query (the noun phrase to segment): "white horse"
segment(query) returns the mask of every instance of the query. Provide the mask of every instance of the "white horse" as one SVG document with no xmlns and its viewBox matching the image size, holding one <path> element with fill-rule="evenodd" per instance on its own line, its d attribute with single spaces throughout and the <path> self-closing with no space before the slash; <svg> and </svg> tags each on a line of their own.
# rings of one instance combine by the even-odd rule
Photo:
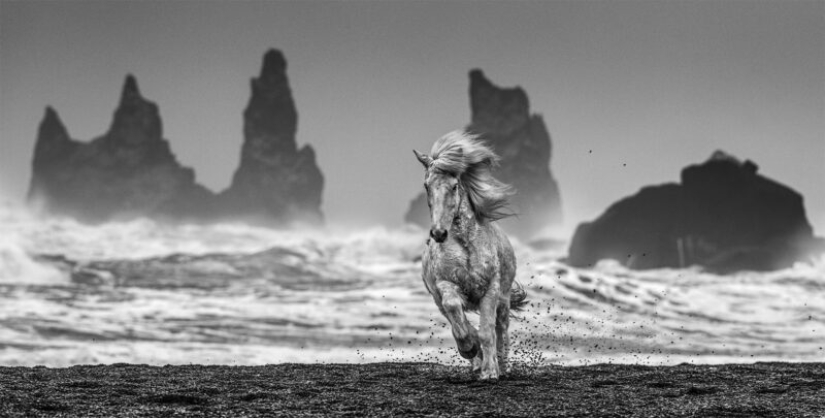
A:
<svg viewBox="0 0 825 418">
<path fill-rule="evenodd" d="M 422 258 L 424 283 L 442 314 L 449 320 L 460 356 L 470 360 L 472 371 L 480 371 L 481 380 L 496 379 L 501 375 L 501 367 L 506 367 L 509 348 L 508 329 L 511 309 L 518 310 L 527 304 L 525 291 L 519 286 L 512 288 L 516 271 L 516 259 L 508 238 L 494 222 L 509 215 L 505 210 L 508 196 L 512 194 L 510 187 L 492 177 L 491 172 L 498 162 L 498 156 L 474 136 L 462 131 L 454 131 L 435 141 L 429 156 L 413 151 L 425 168 L 425 186 L 431 219 L 430 237 Z M 479 311 L 480 323 L 478 331 L 469 323 L 465 315 L 466 310 Z"/>
</svg>

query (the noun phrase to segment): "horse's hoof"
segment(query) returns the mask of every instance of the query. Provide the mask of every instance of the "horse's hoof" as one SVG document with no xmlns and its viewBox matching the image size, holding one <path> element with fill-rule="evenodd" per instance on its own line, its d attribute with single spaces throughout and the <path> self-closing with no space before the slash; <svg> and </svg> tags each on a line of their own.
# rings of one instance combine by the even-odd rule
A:
<svg viewBox="0 0 825 418">
<path fill-rule="evenodd" d="M 463 351 L 459 349 L 459 353 L 462 357 L 466 359 L 471 360 L 475 358 L 479 352 L 480 348 L 478 344 L 475 344 L 471 349 L 464 351 Z"/>
<path fill-rule="evenodd" d="M 499 378 L 499 376 L 497 372 L 490 372 L 482 371 L 480 377 L 478 378 L 482 381 L 493 382 L 497 382 Z"/>
</svg>

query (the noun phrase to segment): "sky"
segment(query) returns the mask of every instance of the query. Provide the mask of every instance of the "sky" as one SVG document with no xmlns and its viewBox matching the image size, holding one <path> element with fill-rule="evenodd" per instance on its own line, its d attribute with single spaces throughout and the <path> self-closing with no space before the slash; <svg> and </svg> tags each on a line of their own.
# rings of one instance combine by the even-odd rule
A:
<svg viewBox="0 0 825 418">
<path fill-rule="evenodd" d="M 195 168 L 198 181 L 216 191 L 227 187 L 239 162 L 244 109 L 250 96 L 249 80 L 259 73 L 263 54 L 269 47 L 282 50 L 288 62 L 288 75 L 299 114 L 298 144 L 312 144 L 325 177 L 322 208 L 330 224 L 398 226 L 411 200 L 422 187 L 422 170 L 410 149 L 428 150 L 435 138 L 469 123 L 468 71 L 479 67 L 499 87 L 522 86 L 530 97 L 531 111 L 542 115 L 554 141 L 551 168 L 560 185 L 566 229 L 600 215 L 608 205 L 646 185 L 677 181 L 682 167 L 704 161 L 718 148 L 757 163 L 762 174 L 802 192 L 809 219 L 818 235 L 825 235 L 825 2 L 821 1 L 506 1 L 280 2 L 180 1 L 156 2 L 0 1 L 0 194 L 22 201 L 28 187 L 36 131 L 47 104 L 55 108 L 74 139 L 89 140 L 107 131 L 126 73 L 135 74 L 144 97 L 159 104 L 165 135 L 181 164 Z"/>
</svg>

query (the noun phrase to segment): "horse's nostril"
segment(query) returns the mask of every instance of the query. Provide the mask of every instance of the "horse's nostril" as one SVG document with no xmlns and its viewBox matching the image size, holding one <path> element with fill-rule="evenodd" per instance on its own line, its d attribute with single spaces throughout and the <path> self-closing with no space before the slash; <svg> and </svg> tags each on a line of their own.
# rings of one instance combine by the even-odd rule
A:
<svg viewBox="0 0 825 418">
<path fill-rule="evenodd" d="M 445 241 L 449 232 L 445 229 L 434 229 L 430 231 L 430 235 L 437 241 L 435 242 L 441 243 Z"/>
</svg>

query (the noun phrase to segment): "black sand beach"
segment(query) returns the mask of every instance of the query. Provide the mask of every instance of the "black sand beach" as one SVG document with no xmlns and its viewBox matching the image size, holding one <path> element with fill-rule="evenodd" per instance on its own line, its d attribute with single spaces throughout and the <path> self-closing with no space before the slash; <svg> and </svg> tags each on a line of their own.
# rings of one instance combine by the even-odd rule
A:
<svg viewBox="0 0 825 418">
<path fill-rule="evenodd" d="M 626 417 L 825 417 L 825 363 L 759 363 L 748 365 L 682 365 L 667 367 L 624 365 L 601 365 L 574 367 L 517 368 L 507 377 L 493 383 L 477 382 L 466 369 L 422 363 L 382 363 L 361 365 L 315 364 L 289 364 L 253 367 L 214 366 L 173 366 L 159 367 L 125 364 L 61 368 L 29 367 L 0 367 L 0 416 L 99 416 L 162 417 L 183 415 L 228 417 L 249 416 L 393 416 Z"/>
</svg>

